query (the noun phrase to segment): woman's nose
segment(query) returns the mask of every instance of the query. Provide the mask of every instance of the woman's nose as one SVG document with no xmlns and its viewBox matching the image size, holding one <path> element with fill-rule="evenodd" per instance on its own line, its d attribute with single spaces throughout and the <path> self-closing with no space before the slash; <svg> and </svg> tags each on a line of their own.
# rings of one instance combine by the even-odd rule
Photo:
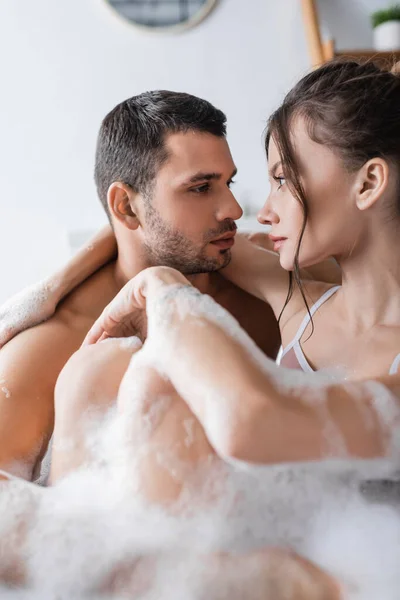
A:
<svg viewBox="0 0 400 600">
<path fill-rule="evenodd" d="M 271 204 L 268 197 L 266 202 L 258 213 L 257 218 L 258 222 L 263 225 L 270 225 L 275 224 L 279 222 L 279 218 L 277 214 L 272 210 Z"/>
</svg>

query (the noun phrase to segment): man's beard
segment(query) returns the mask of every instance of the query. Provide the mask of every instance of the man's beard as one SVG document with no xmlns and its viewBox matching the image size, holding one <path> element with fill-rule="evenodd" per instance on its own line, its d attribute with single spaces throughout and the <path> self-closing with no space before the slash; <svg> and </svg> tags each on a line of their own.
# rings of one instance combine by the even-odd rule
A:
<svg viewBox="0 0 400 600">
<path fill-rule="evenodd" d="M 200 250 L 178 230 L 173 228 L 165 222 L 149 202 L 146 208 L 146 222 L 147 234 L 144 244 L 148 261 L 153 266 L 166 266 L 174 268 L 185 274 L 195 274 L 212 272 L 227 266 L 232 258 L 230 248 L 219 252 L 221 256 L 213 258 L 206 256 L 206 249 L 208 242 L 228 232 L 236 231 L 236 223 L 230 219 L 223 221 L 218 229 L 209 230 L 204 237 L 204 244 Z"/>
</svg>

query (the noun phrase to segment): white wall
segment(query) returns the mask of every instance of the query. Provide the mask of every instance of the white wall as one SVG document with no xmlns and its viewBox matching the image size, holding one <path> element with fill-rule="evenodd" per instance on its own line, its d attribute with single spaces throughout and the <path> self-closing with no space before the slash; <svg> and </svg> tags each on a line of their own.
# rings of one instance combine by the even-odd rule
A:
<svg viewBox="0 0 400 600">
<path fill-rule="evenodd" d="M 268 115 L 279 102 L 284 93 L 309 66 L 299 0 L 220 0 L 218 6 L 202 24 L 188 32 L 173 36 L 157 36 L 146 34 L 121 21 L 102 0 L 0 0 L 0 7 L 0 190 L 0 301 L 10 293 L 54 268 L 67 255 L 66 232 L 78 229 L 93 229 L 106 221 L 97 200 L 92 177 L 95 140 L 101 119 L 117 102 L 146 90 L 160 88 L 191 92 L 206 98 L 225 111 L 228 117 L 228 138 L 239 169 L 236 190 L 239 200 L 256 208 L 262 203 L 267 191 L 267 181 L 262 144 L 262 133 Z M 378 0 L 320 0 L 321 13 L 340 46 L 363 47 L 372 45 L 367 12 L 386 3 Z M 49 240 L 44 237 L 50 229 Z"/>
</svg>

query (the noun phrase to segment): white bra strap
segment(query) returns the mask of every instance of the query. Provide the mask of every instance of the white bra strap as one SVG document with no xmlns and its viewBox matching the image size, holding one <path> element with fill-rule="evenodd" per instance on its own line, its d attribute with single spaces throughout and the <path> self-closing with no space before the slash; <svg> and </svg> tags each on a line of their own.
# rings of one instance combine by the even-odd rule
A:
<svg viewBox="0 0 400 600">
<path fill-rule="evenodd" d="M 391 366 L 389 371 L 389 375 L 393 375 L 397 373 L 400 363 L 400 354 L 398 354 L 395 358 Z"/>
<path fill-rule="evenodd" d="M 331 288 L 326 291 L 315 303 L 310 309 L 309 313 L 306 314 L 298 330 L 292 343 L 299 342 L 304 332 L 310 321 L 310 317 L 314 316 L 314 315 L 324 302 L 326 302 L 341 286 L 338 285 Z"/>
</svg>

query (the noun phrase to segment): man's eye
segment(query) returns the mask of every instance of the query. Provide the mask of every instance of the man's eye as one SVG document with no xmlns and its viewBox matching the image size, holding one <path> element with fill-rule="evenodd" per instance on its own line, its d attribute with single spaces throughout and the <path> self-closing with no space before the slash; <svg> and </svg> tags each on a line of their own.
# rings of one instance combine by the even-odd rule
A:
<svg viewBox="0 0 400 600">
<path fill-rule="evenodd" d="M 210 188 L 210 184 L 208 183 L 207 183 L 200 186 L 193 188 L 189 189 L 191 190 L 189 191 L 199 194 L 207 193 L 208 192 Z"/>
</svg>

